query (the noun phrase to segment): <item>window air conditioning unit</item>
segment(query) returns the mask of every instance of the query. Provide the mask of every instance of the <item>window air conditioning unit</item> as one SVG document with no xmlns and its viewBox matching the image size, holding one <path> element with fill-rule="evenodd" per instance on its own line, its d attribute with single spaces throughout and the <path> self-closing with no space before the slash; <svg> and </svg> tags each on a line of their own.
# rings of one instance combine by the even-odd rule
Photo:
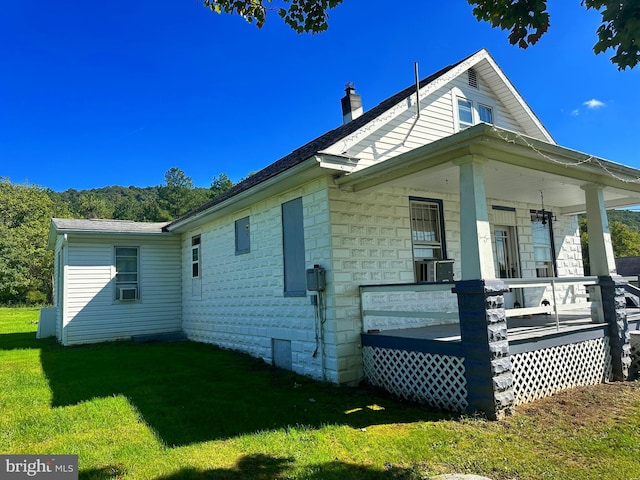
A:
<svg viewBox="0 0 640 480">
<path fill-rule="evenodd" d="M 138 294 L 137 287 L 118 287 L 118 300 L 125 301 L 129 301 L 138 299 Z"/>
</svg>

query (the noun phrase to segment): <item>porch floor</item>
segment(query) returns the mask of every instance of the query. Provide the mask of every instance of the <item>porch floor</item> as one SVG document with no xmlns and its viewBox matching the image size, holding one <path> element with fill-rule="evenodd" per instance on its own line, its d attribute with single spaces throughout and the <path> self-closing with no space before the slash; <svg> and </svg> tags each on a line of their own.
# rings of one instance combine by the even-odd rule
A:
<svg viewBox="0 0 640 480">
<path fill-rule="evenodd" d="M 533 315 L 522 317 L 514 317 L 507 319 L 508 331 L 508 337 L 510 341 L 537 338 L 557 334 L 564 334 L 593 329 L 601 328 L 604 323 L 594 323 L 587 310 L 578 310 L 574 313 L 570 312 L 559 315 L 559 326 L 556 325 L 555 315 Z M 380 331 L 377 335 L 401 338 L 433 340 L 447 342 L 455 342 L 461 340 L 459 324 L 439 325 L 415 328 Z M 627 311 L 627 318 L 629 322 L 640 322 L 640 309 L 629 309 Z M 636 330 L 632 326 L 630 330 Z"/>
</svg>

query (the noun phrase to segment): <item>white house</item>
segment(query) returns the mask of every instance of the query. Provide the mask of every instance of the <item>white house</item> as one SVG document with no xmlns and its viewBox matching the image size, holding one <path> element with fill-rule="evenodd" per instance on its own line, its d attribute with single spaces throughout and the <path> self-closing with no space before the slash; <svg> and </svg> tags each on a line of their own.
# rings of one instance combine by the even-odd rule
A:
<svg viewBox="0 0 640 480">
<path fill-rule="evenodd" d="M 640 171 L 558 146 L 485 49 L 443 69 L 363 113 L 360 98 L 349 85 L 342 101 L 344 124 L 306 144 L 207 203 L 166 225 L 53 219 L 49 247 L 56 250 L 56 334 L 63 344 L 98 341 L 180 330 L 190 339 L 246 352 L 276 365 L 329 382 L 353 384 L 367 374 L 363 359 L 364 341 L 379 331 L 457 325 L 461 369 L 467 369 L 460 388 L 463 408 L 486 408 L 473 398 L 484 395 L 468 374 L 474 352 L 462 350 L 469 344 L 461 299 L 467 281 L 491 286 L 500 278 L 498 311 L 515 307 L 534 310 L 572 299 L 586 303 L 586 280 L 570 286 L 551 283 L 532 288 L 504 286 L 519 279 L 577 278 L 584 275 L 576 213 L 587 212 L 592 275 L 610 278 L 616 272 L 604 209 L 640 203 Z M 496 358 L 488 358 L 481 377 L 497 378 Z M 589 287 L 593 308 L 606 303 L 599 290 Z M 495 414 L 503 402 L 496 387 L 490 402 Z M 375 286 L 396 286 L 382 293 L 366 289 Z M 413 312 L 396 316 L 388 312 L 404 308 Z M 607 321 L 603 313 L 593 315 L 596 321 Z M 416 285 L 428 285 L 427 292 L 416 291 Z"/>
</svg>

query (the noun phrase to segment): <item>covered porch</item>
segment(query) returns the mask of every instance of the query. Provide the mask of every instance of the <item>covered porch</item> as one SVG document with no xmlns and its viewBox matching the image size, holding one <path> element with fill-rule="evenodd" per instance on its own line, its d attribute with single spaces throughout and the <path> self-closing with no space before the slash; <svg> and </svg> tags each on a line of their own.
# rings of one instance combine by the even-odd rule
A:
<svg viewBox="0 0 640 480">
<path fill-rule="evenodd" d="M 362 286 L 360 290 L 363 359 L 365 379 L 398 395 L 456 411 L 484 411 L 489 418 L 499 418 L 519 404 L 574 386 L 628 378 L 631 361 L 629 331 L 637 327 L 636 317 L 629 317 L 624 304 L 624 279 L 617 277 L 606 209 L 640 204 L 640 171 L 487 125 L 479 125 L 369 168 L 334 179 L 339 188 L 354 193 L 374 190 L 380 186 L 397 186 L 454 196 L 459 198 L 455 238 L 446 241 L 459 243 L 459 257 L 434 259 L 435 268 L 440 261 L 456 262 L 456 275 L 447 282 Z M 589 258 L 592 276 L 584 276 L 576 221 L 572 231 L 557 232 L 550 224 L 586 212 L 589 237 Z M 551 243 L 546 252 L 535 244 L 535 230 L 522 219 L 530 217 L 531 224 L 537 220 L 550 231 Z M 502 231 L 515 238 L 508 248 L 499 249 L 506 244 Z"/>
<path fill-rule="evenodd" d="M 464 350 L 457 308 L 440 311 L 435 305 L 443 305 L 443 295 L 451 295 L 451 306 L 456 304 L 451 283 L 435 284 L 389 285 L 361 286 L 363 324 L 369 327 L 361 334 L 366 379 L 370 384 L 383 388 L 404 399 L 454 411 L 465 411 L 468 407 Z M 578 386 L 595 384 L 612 380 L 612 360 L 608 324 L 598 320 L 602 312 L 592 312 L 600 308 L 589 301 L 570 302 L 560 301 L 534 309 L 525 314 L 519 308 L 505 309 L 507 346 L 511 372 L 514 406 L 552 395 L 557 391 Z M 631 308 L 626 311 L 628 328 L 631 335 L 631 355 L 635 371 L 640 361 L 640 308 Z M 585 277 L 581 279 L 562 279 L 564 285 L 582 285 L 585 281 L 597 289 L 597 278 Z M 550 287 L 554 279 L 527 280 L 529 288 Z M 419 318 L 422 326 L 415 322 Z"/>
</svg>

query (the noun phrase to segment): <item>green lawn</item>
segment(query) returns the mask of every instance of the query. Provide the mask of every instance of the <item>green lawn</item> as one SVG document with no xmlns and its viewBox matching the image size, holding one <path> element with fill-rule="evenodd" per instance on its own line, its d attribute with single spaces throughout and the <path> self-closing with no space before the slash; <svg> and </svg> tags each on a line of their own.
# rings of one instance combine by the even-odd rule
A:
<svg viewBox="0 0 640 480">
<path fill-rule="evenodd" d="M 313 480 L 384 479 L 425 479 L 437 473 L 474 473 L 497 479 L 640 479 L 640 387 L 634 383 L 613 384 L 578 390 L 518 409 L 516 414 L 501 422 L 489 422 L 479 418 L 455 417 L 400 403 L 368 390 L 333 387 L 269 367 L 255 359 L 200 344 L 186 342 L 166 344 L 139 344 L 120 342 L 78 347 L 60 347 L 53 339 L 35 340 L 37 309 L 0 309 L 0 453 L 78 454 L 81 478 L 104 479 L 309 479 Z"/>
</svg>

